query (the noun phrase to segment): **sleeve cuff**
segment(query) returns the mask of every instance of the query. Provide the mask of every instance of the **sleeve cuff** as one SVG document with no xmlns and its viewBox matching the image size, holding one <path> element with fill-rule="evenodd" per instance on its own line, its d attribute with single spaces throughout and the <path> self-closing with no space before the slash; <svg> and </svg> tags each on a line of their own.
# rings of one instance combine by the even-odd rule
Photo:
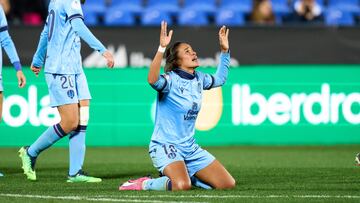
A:
<svg viewBox="0 0 360 203">
<path fill-rule="evenodd" d="M 80 19 L 84 20 L 83 16 L 80 14 L 73 14 L 75 15 L 70 15 L 72 16 L 68 17 L 69 22 L 70 21 L 76 18 L 80 18 Z"/>
<path fill-rule="evenodd" d="M 38 68 L 43 66 L 44 65 L 40 62 L 33 61 L 32 64 L 34 67 Z"/>
<path fill-rule="evenodd" d="M 222 56 L 229 57 L 230 55 L 230 49 L 226 52 L 221 52 L 220 56 Z"/>
<path fill-rule="evenodd" d="M 103 47 L 99 50 L 98 50 L 100 54 L 102 54 L 108 50 L 104 47 Z"/>
<path fill-rule="evenodd" d="M 22 66 L 20 62 L 18 61 L 17 61 L 13 63 L 13 65 L 16 71 L 18 71 L 22 70 Z"/>
<path fill-rule="evenodd" d="M 0 27 L 0 32 L 7 31 L 8 30 L 8 26 L 2 26 L 4 27 Z"/>
</svg>

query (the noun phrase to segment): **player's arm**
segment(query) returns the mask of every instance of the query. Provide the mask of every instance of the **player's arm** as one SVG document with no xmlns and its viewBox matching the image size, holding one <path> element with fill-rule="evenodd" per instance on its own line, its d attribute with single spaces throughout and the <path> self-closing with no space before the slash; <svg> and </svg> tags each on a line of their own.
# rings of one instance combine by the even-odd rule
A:
<svg viewBox="0 0 360 203">
<path fill-rule="evenodd" d="M 114 66 L 114 60 L 112 55 L 105 47 L 91 32 L 84 23 L 82 19 L 82 18 L 79 17 L 77 18 L 70 19 L 70 21 L 71 25 L 74 30 L 80 37 L 82 39 L 87 43 L 90 47 L 99 52 L 104 56 L 107 61 L 107 66 L 111 68 Z"/>
<path fill-rule="evenodd" d="M 160 41 L 160 45 L 156 54 L 150 66 L 149 72 L 148 75 L 148 82 L 152 87 L 158 91 L 163 91 L 164 89 L 168 84 L 167 80 L 164 75 L 159 76 L 160 72 L 161 64 L 166 46 L 170 43 L 173 32 L 171 29 L 168 35 L 167 32 L 167 23 L 164 21 L 162 21 L 161 24 Z"/>
<path fill-rule="evenodd" d="M 229 42 L 228 40 L 229 30 L 225 26 L 221 26 L 223 27 L 219 30 L 219 39 L 221 51 L 220 58 L 220 62 L 217 68 L 216 74 L 212 75 L 206 74 L 204 80 L 204 89 L 210 89 L 216 87 L 222 86 L 226 81 L 228 75 L 230 64 Z"/>
<path fill-rule="evenodd" d="M 47 23 L 46 23 L 40 35 L 40 37 L 37 49 L 33 57 L 32 63 L 31 66 L 31 70 L 37 75 L 38 75 L 45 62 L 46 55 L 47 51 L 48 37 L 48 27 Z"/>
<path fill-rule="evenodd" d="M 0 28 L 0 42 L 10 60 L 14 67 L 16 71 L 16 75 L 18 80 L 18 84 L 21 88 L 25 86 L 26 82 L 26 79 L 22 71 L 22 66 L 19 58 L 14 44 L 8 32 L 8 28 L 6 18 L 4 13 L 2 9 L 1 10 L 2 25 Z"/>
</svg>

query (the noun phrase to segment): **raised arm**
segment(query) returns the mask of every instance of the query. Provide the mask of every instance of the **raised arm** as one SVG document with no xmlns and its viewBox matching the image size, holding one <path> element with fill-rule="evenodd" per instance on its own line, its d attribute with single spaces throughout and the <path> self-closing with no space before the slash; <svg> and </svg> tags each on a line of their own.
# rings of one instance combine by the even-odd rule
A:
<svg viewBox="0 0 360 203">
<path fill-rule="evenodd" d="M 221 51 L 220 62 L 218 66 L 217 70 L 214 76 L 214 87 L 222 86 L 226 81 L 230 64 L 229 42 L 228 37 L 229 33 L 229 29 L 228 29 L 224 26 L 223 25 L 219 31 L 219 42 Z"/>
<path fill-rule="evenodd" d="M 224 26 L 223 25 L 219 31 L 219 40 L 221 52 L 220 57 L 220 61 L 215 74 L 213 75 L 205 74 L 204 81 L 204 89 L 210 89 L 216 87 L 222 86 L 226 81 L 227 78 L 230 65 L 229 41 L 228 39 L 229 31 L 225 26 Z"/>
<path fill-rule="evenodd" d="M 170 42 L 172 37 L 173 32 L 171 29 L 168 35 L 167 30 L 167 22 L 163 21 L 161 23 L 160 40 L 160 44 L 157 52 L 150 66 L 149 72 L 148 75 L 148 83 L 152 85 L 154 85 L 159 79 L 160 70 L 161 64 L 166 47 Z"/>
</svg>

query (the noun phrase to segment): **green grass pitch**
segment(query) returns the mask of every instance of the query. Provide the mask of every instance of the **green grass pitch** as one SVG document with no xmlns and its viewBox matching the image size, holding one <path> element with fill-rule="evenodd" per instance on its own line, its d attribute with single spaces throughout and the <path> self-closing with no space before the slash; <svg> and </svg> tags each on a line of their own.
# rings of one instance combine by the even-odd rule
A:
<svg viewBox="0 0 360 203">
<path fill-rule="evenodd" d="M 62 148 L 52 148 L 45 152 L 39 157 L 36 168 L 38 181 L 34 182 L 28 181 L 22 173 L 20 166 L 20 160 L 17 155 L 17 148 L 0 148 L 0 172 L 4 173 L 4 177 L 0 177 L 0 202 L 90 202 L 94 201 L 105 202 L 148 202 L 152 203 L 173 202 L 319 202 L 360 202 L 360 167 L 354 165 L 354 158 L 356 154 L 360 150 L 360 146 L 286 147 L 251 146 L 238 146 L 236 147 L 207 147 L 206 149 L 216 156 L 226 167 L 237 181 L 237 187 L 232 190 L 218 191 L 214 190 L 208 191 L 195 188 L 189 191 L 182 192 L 128 191 L 118 191 L 119 184 L 131 178 L 135 178 L 149 174 L 156 177 L 158 173 L 153 167 L 145 147 L 141 148 L 88 148 L 84 169 L 92 175 L 102 177 L 103 183 L 66 183 L 66 178 L 68 166 L 68 149 Z"/>
</svg>

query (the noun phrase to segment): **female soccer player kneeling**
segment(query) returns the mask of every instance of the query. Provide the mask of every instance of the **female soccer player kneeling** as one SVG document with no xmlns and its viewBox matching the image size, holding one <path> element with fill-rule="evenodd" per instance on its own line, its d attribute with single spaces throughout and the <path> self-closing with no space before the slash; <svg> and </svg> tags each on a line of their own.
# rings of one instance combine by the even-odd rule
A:
<svg viewBox="0 0 360 203">
<path fill-rule="evenodd" d="M 154 165 L 160 172 L 163 176 L 159 178 L 152 179 L 148 177 L 144 177 L 134 180 L 129 180 L 120 186 L 118 190 L 189 190 L 192 185 L 207 189 L 227 189 L 235 187 L 235 180 L 218 160 L 212 155 L 197 144 L 194 139 L 195 123 L 202 101 L 203 90 L 208 90 L 212 88 L 221 86 L 225 83 L 228 73 L 230 58 L 228 37 L 229 31 L 224 25 L 219 31 L 219 37 L 221 52 L 220 58 L 221 60 L 215 75 L 206 74 L 195 70 L 199 65 L 196 53 L 189 44 L 182 42 L 177 42 L 168 47 L 172 37 L 173 31 L 167 32 L 167 22 L 161 22 L 160 45 L 158 50 L 152 62 L 148 75 L 148 81 L 153 88 L 158 91 L 155 127 L 149 147 L 149 152 Z M 160 75 L 160 67 L 164 52 L 166 57 L 165 74 Z"/>
</svg>

